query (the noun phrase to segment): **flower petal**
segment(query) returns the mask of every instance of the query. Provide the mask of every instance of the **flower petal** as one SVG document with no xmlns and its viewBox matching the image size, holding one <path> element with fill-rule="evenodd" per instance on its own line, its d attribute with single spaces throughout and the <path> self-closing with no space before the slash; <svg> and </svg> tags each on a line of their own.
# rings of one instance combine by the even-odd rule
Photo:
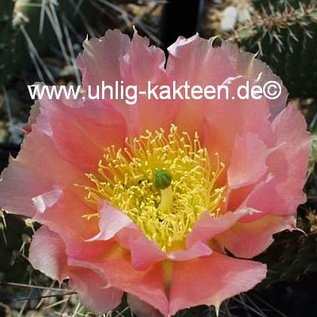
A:
<svg viewBox="0 0 317 317">
<path fill-rule="evenodd" d="M 165 253 L 160 250 L 155 244 L 142 234 L 136 238 L 131 237 L 129 240 L 129 247 L 131 254 L 131 261 L 134 268 L 138 270 L 145 270 L 149 268 L 153 264 L 162 260 L 166 259 Z"/>
<path fill-rule="evenodd" d="M 286 229 L 293 230 L 296 228 L 295 223 L 295 217 L 281 217 L 272 215 L 268 215 L 256 221 L 244 223 L 237 223 L 227 231 L 219 235 L 216 239 L 218 241 L 228 250 L 237 257 L 248 258 L 254 257 L 265 251 L 271 244 L 274 240 L 272 235 Z"/>
<path fill-rule="evenodd" d="M 44 213 L 48 208 L 50 208 L 56 204 L 58 200 L 62 197 L 63 193 L 63 190 L 57 186 L 56 186 L 50 191 L 34 197 L 32 199 L 37 211 L 40 213 Z"/>
<path fill-rule="evenodd" d="M 246 206 L 262 211 L 265 214 L 273 214 L 283 216 L 293 215 L 296 211 L 298 205 L 305 202 L 305 196 L 303 190 L 306 176 L 311 138 L 306 130 L 306 124 L 304 118 L 299 111 L 292 106 L 288 106 L 276 116 L 272 124 L 275 141 L 274 150 L 268 155 L 267 162 L 267 167 L 268 173 L 267 178 L 257 184 L 247 196 L 241 207 Z M 257 219 L 257 215 L 253 216 L 247 216 L 244 220 L 249 221 Z"/>
<path fill-rule="evenodd" d="M 269 154 L 267 146 L 264 143 L 256 134 L 252 133 L 247 133 L 242 136 L 238 136 L 235 141 L 232 154 L 231 163 L 228 169 L 228 184 L 230 188 L 235 188 L 243 186 L 247 186 L 256 182 L 263 176 L 267 169 L 266 162 L 267 155 Z"/>
<path fill-rule="evenodd" d="M 228 55 L 230 59 L 232 64 L 235 65 L 238 74 L 242 74 L 249 80 L 253 80 L 255 84 L 259 85 L 262 87 L 269 82 L 273 81 L 278 84 L 281 88 L 281 92 L 277 99 L 272 99 L 268 100 L 267 99 L 271 115 L 269 116 L 271 121 L 276 115 L 282 111 L 286 104 L 287 100 L 288 94 L 287 90 L 283 84 L 282 80 L 276 75 L 273 72 L 267 64 L 259 59 L 255 58 L 257 56 L 247 52 L 242 52 L 237 45 L 229 42 L 222 42 L 221 49 L 224 53 Z"/>
<path fill-rule="evenodd" d="M 219 47 L 214 47 L 212 38 L 208 40 L 200 38 L 197 34 L 187 39 L 179 37 L 175 43 L 168 48 L 169 56 L 167 63 L 167 72 L 172 74 L 174 80 L 183 83 L 187 81 L 193 84 L 200 85 L 220 85 L 229 79 L 240 77 L 263 87 L 268 81 L 275 81 L 281 86 L 281 93 L 278 99 L 272 100 L 266 100 L 267 106 L 272 119 L 285 107 L 287 98 L 287 91 L 279 77 L 273 74 L 272 70 L 263 62 L 255 58 L 251 53 L 241 52 L 237 46 L 231 43 L 225 42 Z M 229 103 L 233 105 L 240 100 L 221 100 L 221 103 Z M 209 106 L 217 104 L 213 99 Z M 249 101 L 257 103 L 255 99 Z M 244 103 L 248 103 L 248 100 L 243 100 Z M 237 91 L 233 87 L 232 91 Z"/>
<path fill-rule="evenodd" d="M 213 41 L 203 39 L 197 34 L 187 39 L 183 37 L 179 37 L 174 44 L 173 44 L 168 48 L 169 56 L 166 67 L 168 73 L 172 73 L 175 81 L 183 83 L 186 81 L 199 85 L 200 84 L 210 84 L 215 85 L 223 83 L 227 78 L 238 75 L 230 61 L 229 55 L 220 48 L 214 48 L 212 42 Z M 210 70 L 213 72 L 211 77 Z"/>
<path fill-rule="evenodd" d="M 162 317 L 163 315 L 156 309 L 152 306 L 141 300 L 137 297 L 131 294 L 127 294 L 127 300 L 129 307 L 134 314 L 138 317 Z"/>
<path fill-rule="evenodd" d="M 114 308 L 120 304 L 121 299 L 123 292 L 114 288 L 106 287 L 107 282 L 93 271 L 84 268 L 76 267 L 68 267 L 67 262 L 67 257 L 64 243 L 58 234 L 50 231 L 47 227 L 43 226 L 37 230 L 33 237 L 29 253 L 29 259 L 35 269 L 37 269 L 44 273 L 51 278 L 60 282 L 62 282 L 66 277 L 70 276 L 70 284 L 73 289 L 77 291 L 85 304 L 86 305 L 97 313 L 104 313 Z"/>
<path fill-rule="evenodd" d="M 28 133 L 26 138 L 16 159 L 10 159 L 10 166 L 4 170 L 1 176 L 0 187 L 0 206 L 12 212 L 22 214 L 31 217 L 35 215 L 38 211 L 34 203 L 34 199 L 57 188 L 65 188 L 69 187 L 74 193 L 76 192 L 74 184 L 76 182 L 83 184 L 87 184 L 87 179 L 84 174 L 75 166 L 63 160 L 57 152 L 50 138 L 38 130 L 37 126 L 33 125 L 32 131 Z M 19 199 L 15 198 L 18 192 Z"/>
<path fill-rule="evenodd" d="M 259 100 L 229 100 L 224 101 L 220 100 L 214 100 L 205 115 L 203 127 L 203 144 L 208 150 L 210 156 L 219 153 L 219 159 L 226 166 L 219 180 L 219 183 L 226 184 L 228 180 L 227 173 L 228 168 L 232 165 L 233 151 L 237 136 L 244 137 L 246 134 L 255 135 L 267 146 L 271 146 L 273 137 L 271 124 L 268 119 L 269 113 L 270 115 L 267 101 L 263 99 Z M 244 84 L 245 79 L 237 79 L 231 85 L 231 89 L 235 90 L 239 86 Z M 231 114 L 234 108 L 234 116 Z"/>
<path fill-rule="evenodd" d="M 58 201 L 52 206 L 45 205 L 45 212 L 41 213 L 38 212 L 33 218 L 36 221 L 47 226 L 52 230 L 62 236 L 66 242 L 66 237 L 73 236 L 82 239 L 87 239 L 98 232 L 98 223 L 96 218 L 88 220 L 83 216 L 93 213 L 91 207 L 87 205 L 85 201 L 75 195 L 70 187 L 64 189 Z"/>
<path fill-rule="evenodd" d="M 267 214 L 273 214 L 282 216 L 291 215 L 295 213 L 296 209 L 291 210 L 289 209 L 285 200 L 279 193 L 277 188 L 278 186 L 278 180 L 270 173 L 266 179 L 256 184 L 256 185 L 239 208 L 252 208 L 260 212 L 250 215 L 246 215 L 244 218 L 245 221 L 252 221 L 260 218 Z M 267 198 L 270 197 L 270 199 Z"/>
<path fill-rule="evenodd" d="M 135 295 L 143 301 L 156 308 L 164 315 L 168 315 L 168 300 L 165 292 L 164 279 L 164 273 L 162 265 L 158 263 L 153 265 L 148 269 L 144 271 L 137 270 L 132 267 L 129 254 L 120 252 L 118 256 L 111 254 L 107 257 L 101 258 L 99 260 L 86 262 L 73 259 L 70 260 L 70 264 L 77 266 L 84 267 L 97 271 L 104 275 L 110 286 L 120 289 L 128 293 Z"/>
<path fill-rule="evenodd" d="M 100 218 L 99 223 L 100 232 L 94 237 L 90 240 L 108 240 L 112 238 L 119 232 L 124 228 L 129 227 L 135 227 L 131 219 L 123 213 L 106 202 L 103 202 L 99 211 Z"/>
<path fill-rule="evenodd" d="M 120 80 L 121 78 L 120 61 L 128 52 L 130 44 L 130 40 L 128 36 L 123 34 L 118 30 L 110 30 L 105 33 L 105 36 L 99 39 L 93 38 L 84 42 L 84 51 L 77 59 L 77 63 L 83 75 L 83 84 L 85 88 L 89 85 L 95 86 L 100 84 L 103 80 L 108 84 L 114 84 L 115 80 Z"/>
<path fill-rule="evenodd" d="M 164 67 L 165 61 L 165 56 L 162 50 L 153 46 L 149 46 L 149 40 L 140 36 L 135 32 L 131 43 L 128 37 L 117 30 L 108 30 L 103 38 L 98 40 L 94 39 L 85 42 L 84 47 L 84 51 L 79 57 L 77 61 L 82 72 L 83 76 L 83 87 L 99 85 L 104 81 L 108 85 L 115 87 L 117 83 L 123 83 L 122 87 L 126 93 L 130 86 L 131 102 L 133 102 L 133 97 L 131 93 L 136 85 L 139 91 L 148 91 L 148 83 L 151 83 L 150 91 L 157 84 L 166 84 L 168 80 L 166 76 Z M 134 136 L 143 132 L 147 129 L 151 130 L 163 128 L 168 129 L 173 121 L 174 114 L 178 107 L 173 100 L 158 100 L 153 97 L 138 95 L 137 99 L 133 105 L 129 107 L 126 102 L 128 98 L 127 94 L 118 100 L 108 100 L 108 103 L 114 106 L 124 117 L 127 123 L 128 129 L 128 134 Z"/>
<path fill-rule="evenodd" d="M 212 251 L 209 246 L 199 241 L 197 241 L 188 248 L 190 249 L 171 252 L 168 256 L 169 259 L 175 261 L 186 261 L 194 259 L 200 257 L 209 255 L 213 252 Z"/>
<path fill-rule="evenodd" d="M 212 217 L 209 212 L 203 213 L 201 217 L 194 226 L 191 232 L 188 236 L 186 240 L 186 245 L 188 249 L 198 242 L 202 242 L 206 244 L 215 236 L 227 230 L 235 224 L 240 218 L 249 213 L 249 210 L 245 209 L 246 210 L 239 210 L 235 212 L 228 212 L 218 217 Z"/>
<path fill-rule="evenodd" d="M 166 258 L 166 255 L 158 247 L 154 242 L 149 240 L 144 234 L 132 221 L 129 217 L 107 203 L 104 201 L 99 212 L 100 216 L 99 226 L 101 231 L 89 241 L 104 240 L 108 240 L 114 237 L 123 246 L 129 249 L 131 253 L 131 259 L 133 267 L 139 270 L 144 270 L 154 263 L 158 262 Z"/>
<path fill-rule="evenodd" d="M 29 259 L 31 263 L 35 269 L 39 270 L 54 280 L 58 280 L 60 282 L 63 280 L 68 272 L 67 267 L 67 258 L 65 249 L 65 245 L 59 235 L 51 231 L 47 227 L 43 226 L 37 230 L 33 237 L 29 252 Z"/>
<path fill-rule="evenodd" d="M 18 213 L 30 217 L 34 216 L 37 211 L 32 198 L 51 190 L 51 184 L 47 179 L 43 178 L 41 174 L 28 169 L 20 162 L 11 158 L 9 168 L 5 168 L 1 175 L 0 186 L 0 206 L 5 209 L 13 213 Z"/>
<path fill-rule="evenodd" d="M 174 315 L 179 310 L 199 305 L 214 305 L 218 310 L 221 303 L 226 299 L 248 290 L 252 288 L 266 277 L 266 265 L 257 262 L 237 259 L 235 259 L 215 252 L 209 256 L 186 262 L 176 262 L 173 266 L 173 272 L 169 294 L 170 300 L 170 315 Z"/>
<path fill-rule="evenodd" d="M 305 183 L 309 156 L 310 146 L 312 138 L 306 130 L 307 126 L 304 117 L 293 105 L 289 105 L 275 118 L 272 124 L 274 133 L 277 139 L 277 143 L 280 147 L 280 151 L 288 162 L 283 166 L 279 166 L 278 161 L 272 168 L 275 174 L 278 178 L 278 182 L 277 189 L 279 194 L 283 197 L 287 204 L 290 211 L 295 211 L 298 205 L 305 202 L 306 198 L 303 192 L 303 188 Z M 290 196 L 289 193 L 293 193 Z"/>
<path fill-rule="evenodd" d="M 277 79 L 264 63 L 255 60 L 251 54 L 239 53 L 237 49 L 226 43 L 220 48 L 212 48 L 212 41 L 203 40 L 196 35 L 189 39 L 179 39 L 171 48 L 171 54 L 167 63 L 167 72 L 178 82 L 182 83 L 186 81 L 194 85 L 212 85 L 216 87 L 223 87 L 228 89 L 222 89 L 223 93 L 216 92 L 213 100 L 184 100 L 176 116 L 176 125 L 192 134 L 197 130 L 203 144 L 208 148 L 210 154 L 218 152 L 221 154 L 221 161 L 229 168 L 235 136 L 249 132 L 258 134 L 264 142 L 270 141 L 272 137 L 271 124 L 268 118 L 273 115 L 272 101 L 263 98 L 259 100 L 238 98 L 234 94 L 245 85 L 253 86 L 259 84 L 258 78 L 265 77 L 269 79 L 268 74 L 272 75 L 272 80 Z M 277 114 L 286 104 L 282 103 L 274 110 Z M 286 91 L 282 88 L 281 100 L 286 99 Z M 235 116 L 231 116 L 233 109 Z"/>
<path fill-rule="evenodd" d="M 120 113 L 110 106 L 93 100 L 82 100 L 81 98 L 77 100 L 61 98 L 58 100 L 43 98 L 40 102 L 40 109 L 41 113 L 37 119 L 36 125 L 41 129 L 42 122 L 45 121 L 49 127 L 49 131 L 40 130 L 51 138 L 53 143 L 61 156 L 66 160 L 72 163 L 85 172 L 91 172 L 97 170 L 97 165 L 103 154 L 103 149 L 111 145 L 119 147 L 123 146 L 125 138 L 127 135 L 126 123 Z"/>
<path fill-rule="evenodd" d="M 164 65 L 165 63 L 165 55 L 162 49 L 155 46 L 150 46 L 150 42 L 147 38 L 139 36 L 137 32 L 135 31 L 129 48 L 129 52 L 125 55 L 121 62 L 121 67 L 122 75 L 126 83 L 132 83 L 137 84 L 139 89 L 143 90 L 147 89 L 147 83 L 146 79 L 154 83 L 160 82 L 164 79 L 165 75 Z"/>
<path fill-rule="evenodd" d="M 70 286 L 78 292 L 79 296 L 86 307 L 90 309 L 97 314 L 102 314 L 107 312 L 115 308 L 120 304 L 123 293 L 121 290 L 107 286 L 107 282 L 103 278 L 93 271 L 84 268 L 76 267 L 69 267 L 70 275 Z"/>
</svg>

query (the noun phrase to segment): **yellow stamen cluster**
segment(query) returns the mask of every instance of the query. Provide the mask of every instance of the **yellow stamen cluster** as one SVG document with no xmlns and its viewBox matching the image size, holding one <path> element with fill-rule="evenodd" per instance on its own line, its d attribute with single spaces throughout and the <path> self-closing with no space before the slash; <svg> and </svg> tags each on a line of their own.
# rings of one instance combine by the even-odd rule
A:
<svg viewBox="0 0 317 317">
<path fill-rule="evenodd" d="M 224 167 L 216 153 L 213 168 L 206 148 L 201 147 L 198 134 L 192 137 L 186 132 L 179 132 L 176 126 L 172 125 L 167 136 L 163 129 L 154 132 L 146 131 L 145 134 L 131 140 L 126 140 L 126 147 L 117 150 L 114 146 L 108 147 L 99 163 L 98 170 L 99 174 L 87 174 L 93 186 L 85 188 L 88 192 L 86 199 L 95 203 L 101 199 L 105 199 L 130 217 L 149 239 L 155 241 L 160 248 L 165 251 L 175 250 L 183 247 L 184 241 L 203 211 L 208 210 L 213 216 L 217 216 L 220 204 L 224 199 L 224 187 L 216 188 L 215 183 Z M 87 219 L 95 215 L 86 215 Z"/>
</svg>

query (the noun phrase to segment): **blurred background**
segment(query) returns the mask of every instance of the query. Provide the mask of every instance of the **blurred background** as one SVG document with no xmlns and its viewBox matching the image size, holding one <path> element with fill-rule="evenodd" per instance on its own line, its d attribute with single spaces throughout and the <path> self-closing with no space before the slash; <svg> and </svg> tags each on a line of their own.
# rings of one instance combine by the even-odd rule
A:
<svg viewBox="0 0 317 317">
<path fill-rule="evenodd" d="M 311 0 L 171 0 L 32 0 L 0 0 L 0 172 L 7 164 L 9 155 L 17 156 L 23 136 L 22 129 L 27 120 L 32 103 L 26 85 L 41 81 L 50 84 L 76 85 L 80 83 L 80 74 L 75 64 L 76 57 L 82 49 L 82 43 L 87 36 L 101 37 L 108 28 L 118 28 L 131 36 L 135 25 L 140 34 L 148 37 L 152 43 L 165 49 L 180 35 L 188 37 L 198 32 L 205 38 L 213 36 L 237 43 L 243 50 L 258 54 L 282 79 L 289 92 L 289 98 L 305 115 L 309 128 L 314 136 L 317 132 L 317 0 Z M 269 270 L 268 278 L 254 290 L 231 299 L 223 305 L 220 316 L 258 316 L 317 317 L 317 224 L 316 201 L 317 181 L 315 167 L 317 156 L 317 146 L 313 143 L 306 189 L 308 202 L 298 208 L 298 225 L 306 234 L 299 232 L 288 233 L 284 232 L 276 235 L 276 241 L 259 259 L 268 264 Z M 61 290 L 58 285 L 30 267 L 27 260 L 27 251 L 34 228 L 33 224 L 22 218 L 8 214 L 0 209 L 0 317 L 19 316 L 93 316 L 78 302 L 78 298 L 63 284 Z M 213 309 L 208 307 L 199 307 L 178 313 L 178 316 L 215 316 Z M 129 309 L 124 302 L 111 316 L 131 316 Z"/>
</svg>

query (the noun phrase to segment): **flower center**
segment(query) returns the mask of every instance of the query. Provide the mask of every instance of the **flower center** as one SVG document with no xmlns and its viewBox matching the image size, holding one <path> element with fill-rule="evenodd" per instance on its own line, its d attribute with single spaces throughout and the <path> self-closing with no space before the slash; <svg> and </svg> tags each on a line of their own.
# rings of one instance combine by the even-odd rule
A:
<svg viewBox="0 0 317 317">
<path fill-rule="evenodd" d="M 141 229 L 148 238 L 156 242 L 163 251 L 175 250 L 183 247 L 185 239 L 198 219 L 204 211 L 208 211 L 216 218 L 220 209 L 220 205 L 224 200 L 224 187 L 216 187 L 215 184 L 225 165 L 220 162 L 218 153 L 214 153 L 215 159 L 214 168 L 211 168 L 211 162 L 206 148 L 201 147 L 198 134 L 191 138 L 187 132 L 179 132 L 176 126 L 172 125 L 167 135 L 163 129 L 153 132 L 147 131 L 142 135 L 131 140 L 126 140 L 126 147 L 116 150 L 114 146 L 108 147 L 98 165 L 98 174 L 86 174 L 94 185 L 85 188 L 88 192 L 86 199 L 95 203 L 101 199 L 105 199 L 131 218 L 134 223 Z M 86 215 L 87 219 L 94 215 Z"/>
</svg>

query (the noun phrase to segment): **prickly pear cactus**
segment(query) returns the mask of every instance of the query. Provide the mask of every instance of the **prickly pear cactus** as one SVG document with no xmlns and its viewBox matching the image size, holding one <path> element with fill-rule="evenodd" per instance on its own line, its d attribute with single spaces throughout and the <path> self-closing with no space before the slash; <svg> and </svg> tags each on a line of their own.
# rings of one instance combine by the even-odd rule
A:
<svg viewBox="0 0 317 317">
<path fill-rule="evenodd" d="M 267 278 L 257 287 L 260 289 L 267 288 L 276 283 L 281 282 L 299 281 L 300 280 L 309 274 L 317 272 L 317 233 L 315 232 L 306 235 L 300 232 L 284 232 L 277 235 L 276 240 L 266 252 L 257 258 L 260 261 L 268 264 L 268 273 Z"/>
<path fill-rule="evenodd" d="M 6 81 L 10 79 L 13 74 L 25 63 L 28 63 L 28 60 L 24 58 L 21 58 L 22 53 L 26 48 L 22 40 L 22 35 L 17 28 L 13 26 L 14 16 L 14 11 L 15 5 L 13 1 L 3 0 L 0 5 L 0 72 L 0 85 L 3 85 Z M 23 15 L 26 19 L 25 23 L 27 22 L 27 18 Z M 22 19 L 22 12 L 20 16 Z"/>
<path fill-rule="evenodd" d="M 243 49 L 254 53 L 258 52 L 261 59 L 268 63 L 273 70 L 282 78 L 289 91 L 291 97 L 317 97 L 317 44 L 316 40 L 317 34 L 317 4 L 315 0 L 307 0 L 303 1 L 295 0 L 245 0 L 241 1 L 231 1 L 232 10 L 236 13 L 236 20 L 232 22 L 233 27 L 231 31 L 221 29 L 220 23 L 214 25 L 217 27 L 212 31 L 224 38 L 238 43 Z M 216 10 L 216 14 L 220 20 L 225 18 L 221 7 Z"/>
<path fill-rule="evenodd" d="M 266 8 L 264 9 L 276 8 L 280 10 L 282 10 L 288 5 L 290 5 L 295 8 L 299 8 L 303 5 L 308 5 L 314 2 L 315 1 L 309 0 L 253 0 L 254 6 L 258 9 Z"/>
<path fill-rule="evenodd" d="M 22 282 L 27 282 L 29 277 L 27 273 L 28 263 L 26 259 L 27 250 L 31 237 L 33 233 L 31 227 L 27 225 L 25 221 L 21 217 L 5 214 L 3 210 L 0 209 L 0 252 L 2 260 L 0 263 L 0 283 L 4 281 Z M 0 296 L 1 298 L 1 291 Z"/>
<path fill-rule="evenodd" d="M 54 40 L 53 32 L 49 32 L 47 22 L 40 33 L 40 23 L 41 9 L 40 5 L 41 1 L 23 0 L 11 1 L 13 0 L 2 0 L 0 6 L 0 85 L 5 85 L 14 75 L 19 74 L 28 69 L 32 64 L 32 62 L 39 61 L 39 55 L 44 50 L 48 43 Z"/>
<path fill-rule="evenodd" d="M 0 86 L 5 85 L 14 75 L 20 75 L 34 65 L 36 66 L 37 73 L 43 73 L 46 77 L 44 78 L 46 82 L 51 81 L 54 76 L 49 76 L 54 70 L 49 69 L 42 57 L 45 53 L 54 51 L 65 59 L 66 65 L 72 57 L 73 58 L 70 45 L 75 38 L 82 42 L 87 33 L 91 34 L 99 23 L 103 23 L 105 29 L 106 25 L 101 18 L 103 12 L 101 8 L 88 1 L 84 1 L 76 4 L 76 1 L 66 1 L 50 0 L 46 1 L 38 0 L 0 0 Z"/>
<path fill-rule="evenodd" d="M 288 89 L 291 97 L 296 98 L 295 102 L 305 115 L 310 129 L 314 136 L 309 169 L 309 177 L 306 187 L 306 192 L 309 199 L 309 204 L 299 210 L 298 225 L 306 234 L 302 232 L 284 232 L 277 235 L 276 240 L 266 252 L 260 255 L 257 259 L 268 264 L 268 277 L 257 287 L 261 290 L 279 282 L 297 281 L 310 274 L 316 274 L 317 270 L 317 212 L 315 208 L 317 201 L 309 197 L 316 197 L 317 173 L 316 175 L 317 149 L 316 143 L 317 119 L 316 111 L 317 104 L 317 4 L 315 0 L 226 0 L 222 2 L 211 6 L 207 14 L 207 26 L 204 32 L 209 35 L 217 35 L 224 39 L 228 39 L 236 43 L 244 50 L 258 54 L 261 59 L 268 63 L 275 73 L 279 75 Z M 312 209 L 307 208 L 311 205 Z"/>
</svg>

